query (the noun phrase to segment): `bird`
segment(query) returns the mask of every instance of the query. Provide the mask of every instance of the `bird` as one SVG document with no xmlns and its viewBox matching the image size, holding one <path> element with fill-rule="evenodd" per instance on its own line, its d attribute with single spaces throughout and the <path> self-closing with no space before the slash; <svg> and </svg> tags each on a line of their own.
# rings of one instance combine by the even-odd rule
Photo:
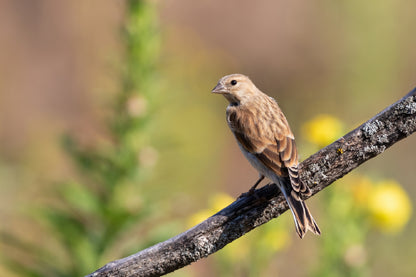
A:
<svg viewBox="0 0 416 277">
<path fill-rule="evenodd" d="M 285 197 L 294 219 L 296 231 L 300 238 L 303 238 L 308 230 L 315 234 L 320 235 L 321 231 L 301 197 L 302 195 L 311 196 L 311 191 L 307 185 L 300 182 L 298 171 L 298 155 L 294 136 L 284 115 L 275 99 L 267 95 L 255 86 L 248 76 L 241 74 L 233 74 L 222 77 L 212 91 L 212 93 L 223 95 L 230 102 L 226 109 L 226 120 L 244 156 L 259 173 L 259 178 L 248 193 L 253 193 L 262 180 L 266 177 L 278 186 Z"/>
</svg>

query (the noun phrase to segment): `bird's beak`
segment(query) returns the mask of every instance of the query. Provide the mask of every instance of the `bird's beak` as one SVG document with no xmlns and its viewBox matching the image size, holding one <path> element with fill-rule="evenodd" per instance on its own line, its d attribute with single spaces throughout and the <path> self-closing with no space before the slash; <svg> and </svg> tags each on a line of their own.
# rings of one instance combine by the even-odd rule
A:
<svg viewBox="0 0 416 277">
<path fill-rule="evenodd" d="M 226 90 L 224 86 L 222 85 L 224 84 L 218 83 L 214 88 L 212 91 L 212 93 L 214 93 L 221 94 L 226 92 Z"/>
</svg>

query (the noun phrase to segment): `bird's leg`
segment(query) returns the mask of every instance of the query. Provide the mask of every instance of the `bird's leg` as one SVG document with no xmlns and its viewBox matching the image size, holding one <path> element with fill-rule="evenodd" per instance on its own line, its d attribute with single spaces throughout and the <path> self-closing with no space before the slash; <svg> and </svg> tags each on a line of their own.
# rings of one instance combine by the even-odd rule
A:
<svg viewBox="0 0 416 277">
<path fill-rule="evenodd" d="M 250 189 L 249 192 L 248 190 L 249 195 L 253 194 L 256 188 L 261 182 L 264 178 L 264 176 L 262 175 L 260 175 L 258 180 L 256 182 Z"/>
<path fill-rule="evenodd" d="M 256 187 L 259 185 L 264 178 L 264 176 L 262 175 L 260 175 L 259 178 L 254 185 L 250 188 L 248 192 L 242 193 L 238 198 L 238 199 L 244 197 L 250 196 L 254 194 L 255 192 Z"/>
</svg>

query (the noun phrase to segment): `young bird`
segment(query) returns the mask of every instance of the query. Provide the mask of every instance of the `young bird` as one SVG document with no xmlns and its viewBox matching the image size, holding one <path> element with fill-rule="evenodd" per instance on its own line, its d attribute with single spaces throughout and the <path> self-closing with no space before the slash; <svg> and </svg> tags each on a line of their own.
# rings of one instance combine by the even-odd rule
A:
<svg viewBox="0 0 416 277">
<path fill-rule="evenodd" d="M 298 157 L 293 134 L 284 115 L 280 109 L 276 101 L 259 90 L 246 75 L 239 74 L 231 74 L 221 78 L 218 83 L 212 91 L 213 93 L 222 94 L 229 102 L 226 112 L 227 123 L 234 135 L 242 152 L 251 164 L 259 173 L 259 179 L 250 190 L 251 193 L 261 181 L 266 177 L 275 183 L 280 189 L 285 197 L 293 216 L 297 233 L 302 239 L 308 230 L 320 236 L 320 230 L 303 200 L 300 198 L 301 194 L 310 195 L 311 191 L 306 185 L 299 182 L 298 171 Z"/>
</svg>

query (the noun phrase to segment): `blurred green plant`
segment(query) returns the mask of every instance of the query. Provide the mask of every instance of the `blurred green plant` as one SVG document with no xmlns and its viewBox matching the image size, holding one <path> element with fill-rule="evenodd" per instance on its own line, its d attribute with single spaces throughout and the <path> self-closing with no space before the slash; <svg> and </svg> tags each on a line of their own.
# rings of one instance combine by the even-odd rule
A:
<svg viewBox="0 0 416 277">
<path fill-rule="evenodd" d="M 82 276 L 91 272 L 110 260 L 136 252 L 138 247 L 146 247 L 164 238 L 163 233 L 156 230 L 148 232 L 152 221 L 160 215 L 160 209 L 155 207 L 144 184 L 149 172 L 158 160 L 158 153 L 152 144 L 148 131 L 151 127 L 158 88 L 157 76 L 155 68 L 159 55 L 159 38 L 155 5 L 153 1 L 141 0 L 131 0 L 126 2 L 125 24 L 122 32 L 125 46 L 124 65 L 121 71 L 121 88 L 116 97 L 114 112 L 109 122 L 110 138 L 108 143 L 95 145 L 92 149 L 85 147 L 68 135 L 64 140 L 64 147 L 73 159 L 80 173 L 77 181 L 69 181 L 57 185 L 51 201 L 40 208 L 31 210 L 34 220 L 41 224 L 48 239 L 30 243 L 19 237 L 10 233 L 3 234 L 4 242 L 20 254 L 3 256 L 3 261 L 21 276 Z"/>
</svg>

